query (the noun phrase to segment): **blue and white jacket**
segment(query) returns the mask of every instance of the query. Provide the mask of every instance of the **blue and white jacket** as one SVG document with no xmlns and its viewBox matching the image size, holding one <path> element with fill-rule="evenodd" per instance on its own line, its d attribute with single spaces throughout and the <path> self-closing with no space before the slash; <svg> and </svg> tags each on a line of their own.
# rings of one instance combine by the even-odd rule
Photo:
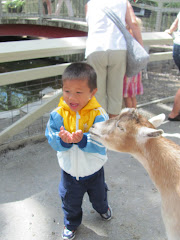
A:
<svg viewBox="0 0 180 240">
<path fill-rule="evenodd" d="M 97 101 L 95 97 L 92 98 L 85 107 L 78 112 L 72 111 L 61 96 L 60 102 L 58 106 L 55 110 L 51 112 L 49 121 L 48 121 L 45 134 L 47 138 L 49 143 L 53 149 L 57 151 L 57 155 L 60 166 L 63 170 L 78 180 L 80 176 L 81 177 L 86 177 L 93 174 L 99 170 L 104 165 L 107 160 L 106 148 L 100 143 L 92 139 L 89 133 L 89 128 L 95 123 L 104 121 L 108 119 L 108 115 L 107 114 Z M 66 143 L 62 141 L 58 134 L 61 126 L 71 133 L 77 130 L 83 130 L 83 139 L 79 143 L 75 144 Z"/>
</svg>

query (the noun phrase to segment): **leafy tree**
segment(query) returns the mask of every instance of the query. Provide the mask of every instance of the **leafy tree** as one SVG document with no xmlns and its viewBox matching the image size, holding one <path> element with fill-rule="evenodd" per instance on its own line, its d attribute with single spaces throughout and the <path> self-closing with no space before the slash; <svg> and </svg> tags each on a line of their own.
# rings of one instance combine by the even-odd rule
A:
<svg viewBox="0 0 180 240">
<path fill-rule="evenodd" d="M 156 2 L 152 0 L 129 0 L 131 4 L 132 3 L 136 3 L 149 5 L 154 6 L 158 6 L 157 2 Z"/>
<path fill-rule="evenodd" d="M 131 4 L 132 3 L 136 3 L 149 5 L 154 6 L 158 6 L 158 1 L 148 0 L 129 0 Z M 164 2 L 163 7 L 168 8 L 180 8 L 180 3 L 174 3 L 172 2 L 168 3 L 169 2 L 165 3 Z"/>
<path fill-rule="evenodd" d="M 164 5 L 163 3 L 164 7 L 169 8 L 180 8 L 180 3 L 164 3 Z"/>
</svg>

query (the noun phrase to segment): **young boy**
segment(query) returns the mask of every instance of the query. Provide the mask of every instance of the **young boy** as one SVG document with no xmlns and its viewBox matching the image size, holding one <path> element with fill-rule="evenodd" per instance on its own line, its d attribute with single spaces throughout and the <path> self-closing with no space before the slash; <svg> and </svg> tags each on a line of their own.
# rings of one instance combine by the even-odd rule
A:
<svg viewBox="0 0 180 240">
<path fill-rule="evenodd" d="M 102 108 L 94 96 L 97 90 L 96 74 L 93 68 L 89 65 L 85 63 L 73 63 L 67 67 L 62 77 L 63 87 L 63 97 L 61 97 L 58 107 L 50 115 L 45 134 L 51 147 L 57 151 L 57 155 L 61 170 L 61 179 L 59 187 L 59 190 L 62 202 L 62 208 L 64 212 L 64 229 L 62 235 L 62 239 L 72 239 L 75 237 L 75 233 L 82 220 L 82 203 L 84 194 L 87 192 L 93 207 L 100 215 L 104 220 L 111 220 L 111 210 L 108 205 L 107 196 L 107 186 L 105 182 L 103 166 L 107 160 L 106 150 L 105 147 L 98 142 L 93 140 L 88 132 L 90 128 L 94 123 L 104 121 L 108 119 L 108 115 Z"/>
</svg>

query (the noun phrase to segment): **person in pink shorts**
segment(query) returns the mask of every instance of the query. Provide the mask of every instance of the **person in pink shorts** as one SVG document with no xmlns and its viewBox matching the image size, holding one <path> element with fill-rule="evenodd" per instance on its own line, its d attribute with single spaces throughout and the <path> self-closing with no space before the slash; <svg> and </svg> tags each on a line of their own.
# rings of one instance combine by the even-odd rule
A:
<svg viewBox="0 0 180 240">
<path fill-rule="evenodd" d="M 128 108 L 136 108 L 137 104 L 136 96 L 138 95 L 142 95 L 143 93 L 142 75 L 142 74 L 140 71 L 138 74 L 132 77 L 130 77 L 124 76 L 123 85 L 123 95 L 125 106 Z M 142 27 L 142 23 L 141 19 L 136 17 L 136 20 L 139 26 Z M 128 25 L 126 27 L 131 34 L 132 35 L 133 35 L 131 30 Z"/>
<path fill-rule="evenodd" d="M 125 76 L 124 78 L 123 87 L 123 96 L 125 104 L 126 107 L 131 108 L 136 108 L 137 104 L 136 95 L 142 95 L 143 93 L 142 75 L 142 74 L 140 71 L 136 76 L 130 77 Z"/>
</svg>

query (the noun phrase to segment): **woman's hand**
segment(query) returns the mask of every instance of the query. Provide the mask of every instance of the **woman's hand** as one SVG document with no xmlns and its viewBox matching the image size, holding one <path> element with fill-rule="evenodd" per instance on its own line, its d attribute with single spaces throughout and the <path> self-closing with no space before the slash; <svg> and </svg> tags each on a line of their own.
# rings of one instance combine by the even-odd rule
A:
<svg viewBox="0 0 180 240">
<path fill-rule="evenodd" d="M 169 30 L 171 29 L 166 29 L 165 32 L 171 35 L 173 33 Z"/>
</svg>

